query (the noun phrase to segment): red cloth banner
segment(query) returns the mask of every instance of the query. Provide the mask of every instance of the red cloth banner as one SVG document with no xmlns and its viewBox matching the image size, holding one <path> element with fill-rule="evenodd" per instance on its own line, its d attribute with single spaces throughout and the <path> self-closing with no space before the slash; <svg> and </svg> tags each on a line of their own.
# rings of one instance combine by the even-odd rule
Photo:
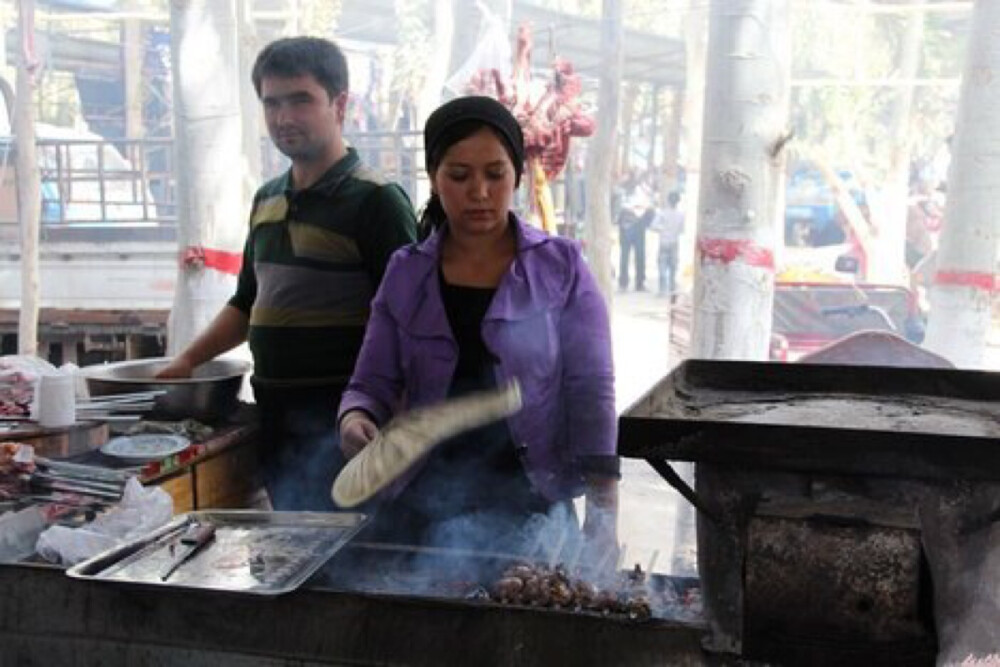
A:
<svg viewBox="0 0 1000 667">
<path fill-rule="evenodd" d="M 996 291 L 1000 289 L 1000 285 L 995 274 L 987 272 L 943 271 L 938 271 L 934 278 L 934 284 L 940 286 L 963 287 L 970 287 L 985 291 Z"/>
<path fill-rule="evenodd" d="M 235 253 L 196 246 L 189 246 L 182 252 L 181 263 L 185 267 L 202 267 L 212 269 L 230 275 L 238 275 L 242 265 L 242 253 Z"/>
<path fill-rule="evenodd" d="M 750 266 L 767 270 L 773 272 L 775 268 L 775 261 L 773 251 L 748 239 L 736 239 L 708 238 L 700 237 L 697 244 L 700 262 L 713 261 L 728 264 L 738 261 Z"/>
</svg>

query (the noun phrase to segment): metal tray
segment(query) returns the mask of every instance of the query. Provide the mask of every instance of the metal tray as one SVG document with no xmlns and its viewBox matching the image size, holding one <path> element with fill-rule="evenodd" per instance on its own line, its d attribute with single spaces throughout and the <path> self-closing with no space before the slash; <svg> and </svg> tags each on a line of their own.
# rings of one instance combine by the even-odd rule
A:
<svg viewBox="0 0 1000 667">
<path fill-rule="evenodd" d="M 627 457 L 694 461 L 795 471 L 943 479 L 1000 480 L 1000 373 L 940 369 L 791 364 L 733 361 L 686 360 L 623 413 L 619 422 L 619 454 Z"/>
<path fill-rule="evenodd" d="M 79 579 L 128 583 L 171 588 L 202 589 L 270 596 L 292 591 L 304 582 L 350 539 L 366 523 L 366 516 L 358 513 L 279 512 L 210 510 L 193 512 L 177 516 L 167 525 L 148 535 L 111 549 L 69 569 L 68 576 Z M 171 558 L 171 546 L 187 525 L 195 521 L 213 523 L 217 528 L 215 538 L 176 571 L 165 583 L 159 575 Z"/>
</svg>

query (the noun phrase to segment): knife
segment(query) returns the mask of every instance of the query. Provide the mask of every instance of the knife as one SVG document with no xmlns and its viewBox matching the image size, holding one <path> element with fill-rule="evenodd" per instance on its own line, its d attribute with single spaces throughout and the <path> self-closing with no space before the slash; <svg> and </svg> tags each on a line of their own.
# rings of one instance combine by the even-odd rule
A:
<svg viewBox="0 0 1000 667">
<path fill-rule="evenodd" d="M 216 531 L 215 525 L 208 523 L 192 523 L 181 536 L 178 542 L 174 543 L 176 548 L 173 559 L 160 575 L 161 581 L 166 581 L 180 566 L 191 558 L 196 552 L 213 539 Z"/>
</svg>

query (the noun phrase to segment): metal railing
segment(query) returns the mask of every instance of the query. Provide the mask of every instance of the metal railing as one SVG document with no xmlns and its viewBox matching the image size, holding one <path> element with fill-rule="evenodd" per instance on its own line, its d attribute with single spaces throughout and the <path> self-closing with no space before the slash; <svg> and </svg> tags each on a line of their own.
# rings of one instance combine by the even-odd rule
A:
<svg viewBox="0 0 1000 667">
<path fill-rule="evenodd" d="M 44 138 L 37 141 L 42 195 L 42 240 L 82 238 L 94 241 L 99 238 L 176 239 L 178 207 L 173 139 L 114 140 L 65 138 Z M 372 132 L 348 134 L 348 140 L 358 151 L 365 163 L 379 170 L 390 180 L 400 183 L 415 203 L 422 196 L 419 183 L 424 179 L 422 140 L 420 132 Z M 12 142 L 0 140 L 0 197 L 11 204 L 0 208 L 0 224 L 10 229 L 17 224 Z M 289 161 L 277 151 L 268 139 L 261 141 L 262 182 L 288 169 Z"/>
<path fill-rule="evenodd" d="M 122 241 L 172 240 L 177 238 L 178 210 L 174 140 L 151 138 L 138 140 L 118 139 L 45 138 L 38 141 L 42 205 L 42 241 L 78 240 L 95 242 Z M 422 134 L 416 131 L 400 132 L 348 132 L 345 136 L 367 165 L 378 170 L 389 180 L 400 184 L 415 207 L 420 207 L 429 190 L 424 165 Z M 17 239 L 17 219 L 12 142 L 8 138 L 0 140 L 0 239 Z M 261 139 L 262 170 L 261 182 L 278 175 L 288 168 L 289 162 L 268 139 Z M 522 210 L 529 208 L 523 186 L 515 199 L 515 208 Z M 562 179 L 553 184 L 562 190 Z"/>
</svg>

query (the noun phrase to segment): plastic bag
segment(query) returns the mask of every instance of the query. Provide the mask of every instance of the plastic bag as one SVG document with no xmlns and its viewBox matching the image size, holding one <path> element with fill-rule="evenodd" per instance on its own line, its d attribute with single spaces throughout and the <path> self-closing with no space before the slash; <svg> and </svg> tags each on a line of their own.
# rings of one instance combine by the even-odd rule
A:
<svg viewBox="0 0 1000 667">
<path fill-rule="evenodd" d="M 19 511 L 0 514 L 0 562 L 18 562 L 33 555 L 35 542 L 46 525 L 43 513 L 37 506 L 32 506 Z"/>
<path fill-rule="evenodd" d="M 149 533 L 170 521 L 173 516 L 173 502 L 169 494 L 157 487 L 145 488 L 133 477 L 127 481 L 121 503 L 86 526 L 74 529 L 61 526 L 53 526 L 41 534 L 36 545 L 36 551 L 49 562 L 72 565 L 87 559 L 122 543 Z"/>
<path fill-rule="evenodd" d="M 12 417 L 35 418 L 36 412 L 36 391 L 39 378 L 43 375 L 57 372 L 55 367 L 43 359 L 29 355 L 9 355 L 0 357 L 0 415 Z"/>
<path fill-rule="evenodd" d="M 445 83 L 446 88 L 458 95 L 469 93 L 468 87 L 477 73 L 495 70 L 499 73 L 502 81 L 508 81 L 511 73 L 511 49 L 504 23 L 499 17 L 481 2 L 476 2 L 477 6 L 482 15 L 482 19 L 474 50 L 470 56 L 451 76 Z"/>
</svg>

